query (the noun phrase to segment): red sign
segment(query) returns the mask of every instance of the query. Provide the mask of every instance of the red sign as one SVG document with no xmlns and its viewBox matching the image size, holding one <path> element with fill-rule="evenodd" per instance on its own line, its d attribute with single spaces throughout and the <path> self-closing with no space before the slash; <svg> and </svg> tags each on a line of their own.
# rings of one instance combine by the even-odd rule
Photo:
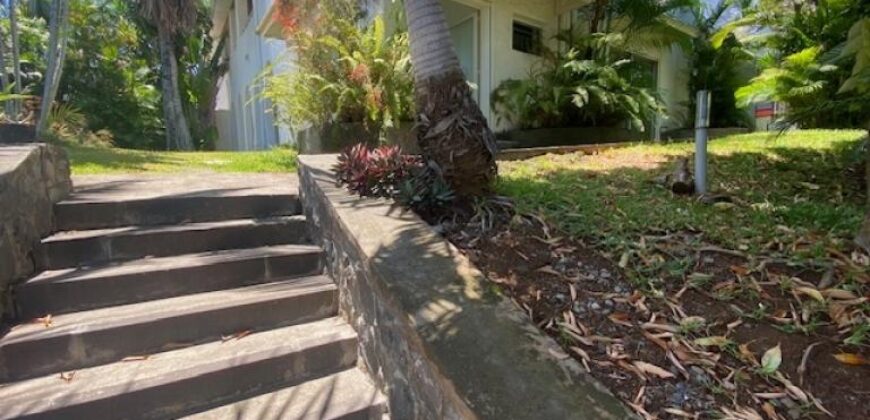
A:
<svg viewBox="0 0 870 420">
<path fill-rule="evenodd" d="M 760 107 L 755 109 L 755 117 L 758 118 L 773 117 L 775 114 L 775 110 L 774 106 L 770 105 L 771 106 Z"/>
</svg>

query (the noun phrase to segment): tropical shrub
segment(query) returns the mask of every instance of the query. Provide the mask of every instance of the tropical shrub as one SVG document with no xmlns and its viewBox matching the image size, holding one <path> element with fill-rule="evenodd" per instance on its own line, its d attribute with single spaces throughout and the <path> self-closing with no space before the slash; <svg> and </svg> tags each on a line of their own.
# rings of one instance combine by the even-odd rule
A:
<svg viewBox="0 0 870 420">
<path fill-rule="evenodd" d="M 361 196 L 393 198 L 407 207 L 426 212 L 446 207 L 452 203 L 455 197 L 453 192 L 446 183 L 429 168 L 419 156 L 403 154 L 399 146 L 382 146 L 372 149 L 362 142 L 344 150 L 339 156 L 335 169 L 339 183 L 345 185 L 349 191 Z"/>
<path fill-rule="evenodd" d="M 657 114 L 664 112 L 664 105 L 654 89 L 654 81 L 648 80 L 650 75 L 633 52 L 666 47 L 675 44 L 688 46 L 690 36 L 669 22 L 668 15 L 694 4 L 695 0 L 613 0 L 589 2 L 574 11 L 570 27 L 555 36 L 562 52 L 544 51 L 540 65 L 533 69 L 527 79 L 506 81 L 499 85 L 493 93 L 492 100 L 496 114 L 519 128 L 531 128 L 565 126 L 614 126 L 627 123 L 630 129 L 646 131 Z"/>
<path fill-rule="evenodd" d="M 861 19 L 870 13 L 870 3 L 854 0 L 832 0 L 816 2 L 797 0 L 781 1 L 763 0 L 743 11 L 744 17 L 726 25 L 714 35 L 714 45 L 719 45 L 732 34 L 746 46 L 756 51 L 756 59 L 761 69 L 760 74 L 736 92 L 738 102 L 744 104 L 762 101 L 777 101 L 786 104 L 786 114 L 781 122 L 785 125 L 796 124 L 803 128 L 834 128 L 865 127 L 870 114 L 867 94 L 858 89 L 841 90 L 842 83 L 849 79 L 856 60 L 856 55 L 842 55 L 850 29 Z"/>
<path fill-rule="evenodd" d="M 146 43 L 148 39 L 130 16 L 136 13 L 130 3 L 116 0 L 99 3 L 76 0 L 70 3 L 70 32 L 62 79 L 58 96 L 87 116 L 87 128 L 92 131 L 107 130 L 113 134 L 116 145 L 129 148 L 158 149 L 164 145 L 160 93 L 157 87 L 156 57 Z"/>
<path fill-rule="evenodd" d="M 294 53 L 292 58 L 294 70 L 290 72 L 266 75 L 263 96 L 270 100 L 276 109 L 279 122 L 298 130 L 308 126 L 323 126 L 335 123 L 362 123 L 368 132 L 377 134 L 413 117 L 413 80 L 410 70 L 409 47 L 407 33 L 402 31 L 388 33 L 383 17 L 377 16 L 367 25 L 360 24 L 360 10 L 349 2 L 331 1 L 309 5 L 312 9 L 302 12 L 302 6 L 277 0 L 284 5 L 278 19 L 284 28 L 288 43 Z M 300 20 L 317 22 L 301 29 Z"/>
<path fill-rule="evenodd" d="M 109 130 L 101 129 L 92 132 L 88 127 L 88 120 L 84 113 L 76 107 L 67 103 L 60 103 L 54 102 L 48 116 L 48 129 L 45 135 L 50 142 L 83 144 L 94 147 L 106 147 L 113 146 L 114 140 L 113 134 Z"/>
<path fill-rule="evenodd" d="M 753 124 L 745 106 L 738 103 L 734 95 L 738 89 L 746 84 L 757 72 L 752 62 L 752 53 L 732 34 L 717 42 L 714 47 L 712 38 L 718 29 L 739 16 L 735 16 L 741 7 L 747 7 L 752 0 L 723 0 L 716 3 L 702 3 L 691 9 L 695 27 L 699 35 L 693 39 L 690 57 L 692 70 L 689 82 L 689 92 L 693 93 L 703 89 L 711 92 L 710 115 L 710 127 L 749 127 Z M 689 110 L 695 110 L 695 94 L 689 94 Z"/>
<path fill-rule="evenodd" d="M 349 190 L 363 196 L 390 197 L 396 194 L 400 184 L 411 175 L 413 167 L 419 165 L 419 158 L 402 154 L 400 147 L 396 146 L 381 146 L 371 150 L 362 142 L 340 153 L 336 169 L 339 182 L 346 184 Z"/>
<path fill-rule="evenodd" d="M 602 57 L 586 59 L 580 57 L 581 49 L 572 49 L 565 53 L 547 53 L 543 62 L 531 71 L 528 79 L 503 81 L 493 92 L 492 101 L 497 116 L 520 128 L 533 128 L 567 126 L 614 126 L 627 121 L 631 128 L 640 131 L 646 130 L 657 113 L 663 111 L 663 105 L 655 92 L 633 81 L 638 76 L 630 65 L 633 61 L 629 58 L 608 62 Z"/>
</svg>

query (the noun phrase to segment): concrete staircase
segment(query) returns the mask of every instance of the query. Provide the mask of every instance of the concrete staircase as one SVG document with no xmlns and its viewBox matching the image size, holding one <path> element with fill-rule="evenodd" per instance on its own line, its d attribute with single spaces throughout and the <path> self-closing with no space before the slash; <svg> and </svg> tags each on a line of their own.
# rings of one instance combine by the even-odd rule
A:
<svg viewBox="0 0 870 420">
<path fill-rule="evenodd" d="M 91 188 L 56 206 L 57 224 L 62 231 L 44 239 L 39 259 L 46 270 L 16 288 L 16 298 L 23 321 L 0 339 L 0 418 L 121 419 L 125 418 L 292 419 L 385 419 L 386 401 L 357 367 L 357 336 L 351 327 L 338 317 L 337 288 L 322 272 L 322 250 L 309 242 L 296 195 L 251 189 L 218 190 L 145 197 L 134 192 L 119 193 L 117 184 L 111 188 Z"/>
</svg>

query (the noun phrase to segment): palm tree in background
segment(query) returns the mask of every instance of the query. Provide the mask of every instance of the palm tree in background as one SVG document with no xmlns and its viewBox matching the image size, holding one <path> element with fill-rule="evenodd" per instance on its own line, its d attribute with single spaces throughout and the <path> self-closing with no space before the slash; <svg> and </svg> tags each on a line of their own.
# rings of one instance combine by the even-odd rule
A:
<svg viewBox="0 0 870 420">
<path fill-rule="evenodd" d="M 46 70 L 44 80 L 44 86 L 36 132 L 41 139 L 49 127 L 49 116 L 59 88 L 69 35 L 68 19 L 69 15 L 69 0 L 52 0 L 49 12 L 49 39 L 46 51 Z"/>
<path fill-rule="evenodd" d="M 22 84 L 20 60 L 19 33 L 18 27 L 17 8 L 15 0 L 8 0 L 10 28 L 11 47 L 13 70 L 13 93 L 20 95 L 22 92 Z M 17 118 L 21 111 L 21 99 L 15 99 L 11 101 L 11 111 L 9 115 Z"/>
<path fill-rule="evenodd" d="M 409 33 L 411 58 L 415 80 L 416 101 L 418 113 L 418 140 L 425 159 L 440 170 L 443 177 L 459 196 L 472 197 L 490 193 L 497 175 L 495 160 L 496 147 L 494 137 L 479 107 L 473 99 L 453 46 L 440 0 L 404 0 Z"/>
<path fill-rule="evenodd" d="M 167 149 L 172 148 L 173 144 L 179 149 L 186 150 L 192 149 L 193 145 L 188 123 L 184 113 L 178 82 L 179 74 L 176 52 L 177 39 L 190 31 L 196 25 L 198 0 L 138 0 L 139 9 L 142 16 L 156 28 L 161 67 L 161 80 L 163 111 L 165 123 Z"/>
</svg>

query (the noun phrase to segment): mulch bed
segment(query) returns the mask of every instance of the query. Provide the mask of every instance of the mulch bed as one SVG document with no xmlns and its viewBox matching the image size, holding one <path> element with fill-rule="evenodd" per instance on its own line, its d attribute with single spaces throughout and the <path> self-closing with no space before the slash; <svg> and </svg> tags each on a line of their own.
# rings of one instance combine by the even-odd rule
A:
<svg viewBox="0 0 870 420">
<path fill-rule="evenodd" d="M 514 216 L 511 222 L 455 225 L 444 229 L 446 237 L 460 249 L 536 323 L 594 376 L 640 415 L 649 418 L 710 418 L 777 419 L 819 418 L 870 419 L 870 371 L 867 341 L 854 345 L 843 345 L 844 336 L 859 323 L 866 323 L 868 260 L 866 254 L 835 255 L 836 264 L 824 271 L 791 266 L 774 260 L 762 260 L 717 247 L 685 248 L 688 239 L 674 234 L 648 238 L 650 253 L 635 258 L 688 260 L 692 265 L 688 271 L 665 279 L 657 290 L 642 290 L 627 278 L 631 264 L 618 256 L 607 256 L 579 240 L 560 235 L 538 218 Z M 848 278 L 851 286 L 843 287 L 839 279 Z"/>
</svg>

